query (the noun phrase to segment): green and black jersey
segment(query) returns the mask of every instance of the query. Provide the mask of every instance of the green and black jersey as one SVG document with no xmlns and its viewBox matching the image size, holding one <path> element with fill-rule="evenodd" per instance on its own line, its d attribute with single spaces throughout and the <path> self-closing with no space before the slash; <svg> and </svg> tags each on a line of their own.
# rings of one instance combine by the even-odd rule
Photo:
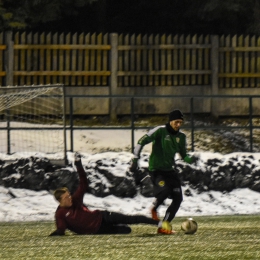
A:
<svg viewBox="0 0 260 260">
<path fill-rule="evenodd" d="M 134 160 L 138 160 L 143 147 L 147 144 L 153 142 L 152 146 L 152 150 L 149 161 L 149 170 L 152 171 L 158 170 L 165 171 L 171 171 L 174 164 L 174 160 L 176 153 L 179 153 L 183 160 L 187 162 L 187 163 L 191 163 L 191 158 L 187 155 L 186 150 L 186 135 L 182 132 L 179 131 L 177 132 L 174 131 L 169 124 L 158 126 L 150 130 L 147 134 L 140 138 L 137 145 L 134 150 Z"/>
</svg>

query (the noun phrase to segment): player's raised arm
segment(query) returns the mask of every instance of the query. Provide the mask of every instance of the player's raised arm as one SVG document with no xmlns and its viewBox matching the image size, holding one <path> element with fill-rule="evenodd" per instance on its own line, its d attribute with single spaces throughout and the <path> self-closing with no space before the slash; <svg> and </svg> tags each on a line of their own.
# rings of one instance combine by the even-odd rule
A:
<svg viewBox="0 0 260 260">
<path fill-rule="evenodd" d="M 79 186 L 75 193 L 74 193 L 72 197 L 73 201 L 74 202 L 78 202 L 82 203 L 83 201 L 83 197 L 88 188 L 88 181 L 86 177 L 86 174 L 81 161 L 81 157 L 80 154 L 76 153 L 75 154 L 74 159 L 74 163 L 77 169 L 77 170 L 79 177 Z"/>
<path fill-rule="evenodd" d="M 73 213 L 75 209 L 75 207 L 81 207 L 81 206 L 83 202 L 83 198 L 88 186 L 87 177 L 86 179 L 86 174 L 82 165 L 81 158 L 81 156 L 77 153 L 75 153 L 74 162 L 75 165 L 77 169 L 77 172 L 79 176 L 79 185 L 76 191 L 73 195 L 71 195 L 69 190 L 65 187 L 59 188 L 55 190 L 54 195 L 55 199 L 59 202 L 59 205 L 56 211 L 55 215 L 56 225 L 57 229 L 49 235 L 52 236 L 64 235 L 67 228 L 68 217 L 73 216 Z"/>
</svg>

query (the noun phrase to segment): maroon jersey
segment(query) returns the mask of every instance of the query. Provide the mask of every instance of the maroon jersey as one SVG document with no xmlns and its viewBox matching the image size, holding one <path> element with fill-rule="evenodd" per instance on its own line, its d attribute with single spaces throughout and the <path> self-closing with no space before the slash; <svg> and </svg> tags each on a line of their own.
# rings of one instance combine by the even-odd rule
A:
<svg viewBox="0 0 260 260">
<path fill-rule="evenodd" d="M 78 172 L 80 181 L 78 189 L 76 191 L 72 196 L 72 207 L 62 207 L 58 206 L 55 215 L 57 230 L 54 232 L 58 235 L 64 235 L 66 228 L 76 233 L 81 234 L 92 234 L 96 233 L 99 229 L 101 225 L 102 219 L 102 213 L 98 210 L 91 211 L 83 204 L 83 200 L 84 194 L 87 190 L 88 186 L 88 182 L 84 171 L 82 167 L 78 167 Z"/>
</svg>

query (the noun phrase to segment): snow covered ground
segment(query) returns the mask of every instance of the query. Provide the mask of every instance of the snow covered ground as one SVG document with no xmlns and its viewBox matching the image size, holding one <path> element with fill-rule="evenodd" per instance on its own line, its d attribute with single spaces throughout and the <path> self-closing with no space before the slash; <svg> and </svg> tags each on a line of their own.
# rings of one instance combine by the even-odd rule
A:
<svg viewBox="0 0 260 260">
<path fill-rule="evenodd" d="M 213 191 L 206 192 L 199 194 L 188 187 L 183 187 L 183 190 L 189 188 L 192 196 L 188 196 L 184 195 L 184 200 L 178 213 L 177 216 L 188 216 L 190 217 L 212 215 L 259 214 L 260 210 L 260 193 L 247 189 L 236 189 L 229 193 L 224 193 Z M 37 192 L 29 190 L 20 189 L 6 188 L 0 186 L 0 222 L 25 221 L 50 221 L 54 220 L 54 214 L 57 204 L 52 195 L 47 191 L 41 191 Z M 128 147 L 130 147 L 130 132 L 117 130 L 108 132 L 108 130 L 102 131 L 78 131 L 74 133 L 75 146 L 75 150 L 79 151 L 84 155 L 83 164 L 87 164 L 94 157 L 103 160 L 110 156 L 118 156 L 123 165 L 118 168 L 125 170 L 126 162 L 129 162 L 132 156 L 130 152 L 121 152 Z M 128 214 L 143 214 L 149 216 L 149 212 L 154 198 L 148 198 L 138 195 L 134 198 L 129 198 L 121 199 L 114 196 L 110 196 L 103 198 L 99 198 L 89 194 L 85 194 L 84 201 L 91 209 L 106 209 L 112 211 Z M 236 153 L 224 155 L 216 153 L 202 152 L 196 152 L 200 157 L 200 161 L 201 165 L 210 158 L 216 158 L 224 159 L 233 156 L 241 156 L 241 153 Z M 163 216 L 167 206 L 171 200 L 166 200 L 165 205 L 161 206 L 159 210 L 159 215 Z M 0 156 L 1 160 L 10 160 L 15 155 L 7 156 L 3 152 Z M 260 157 L 260 153 L 253 153 L 254 158 L 259 161 Z M 148 153 L 151 147 L 149 144 L 143 151 Z M 69 160 L 73 159 L 73 153 L 68 153 Z M 140 131 L 137 135 L 137 138 L 145 133 Z M 24 156 L 21 152 L 19 156 Z"/>
</svg>

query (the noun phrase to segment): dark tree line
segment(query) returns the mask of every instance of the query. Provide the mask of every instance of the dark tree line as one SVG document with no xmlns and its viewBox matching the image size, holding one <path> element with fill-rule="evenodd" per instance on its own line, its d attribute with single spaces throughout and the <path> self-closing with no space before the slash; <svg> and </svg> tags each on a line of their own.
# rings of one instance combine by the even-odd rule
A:
<svg viewBox="0 0 260 260">
<path fill-rule="evenodd" d="M 0 24 L 1 30 L 14 29 L 24 29 L 41 31 L 86 32 L 99 32 L 138 33 L 187 33 L 210 34 L 260 34 L 260 0 L 0 0 Z"/>
</svg>

